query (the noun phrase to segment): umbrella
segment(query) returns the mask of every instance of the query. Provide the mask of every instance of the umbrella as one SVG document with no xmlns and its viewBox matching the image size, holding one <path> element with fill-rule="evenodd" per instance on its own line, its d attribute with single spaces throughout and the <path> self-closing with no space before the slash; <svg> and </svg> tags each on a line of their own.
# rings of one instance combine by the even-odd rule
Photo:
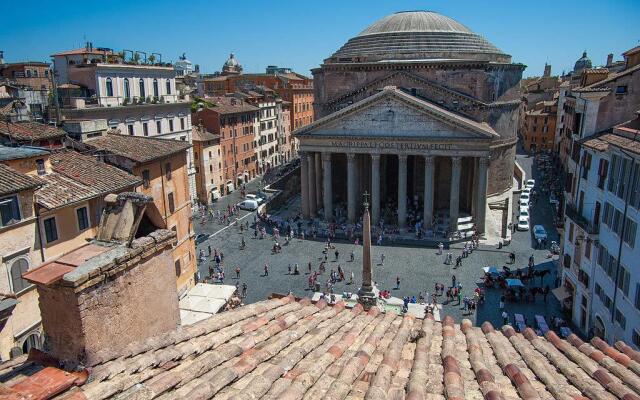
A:
<svg viewBox="0 0 640 400">
<path fill-rule="evenodd" d="M 495 274 L 499 274 L 499 271 L 497 267 L 493 266 L 486 266 L 488 267 L 484 267 L 483 269 L 485 273 Z"/>
<path fill-rule="evenodd" d="M 507 284 L 509 287 L 513 287 L 524 286 L 520 279 L 506 279 Z"/>
</svg>

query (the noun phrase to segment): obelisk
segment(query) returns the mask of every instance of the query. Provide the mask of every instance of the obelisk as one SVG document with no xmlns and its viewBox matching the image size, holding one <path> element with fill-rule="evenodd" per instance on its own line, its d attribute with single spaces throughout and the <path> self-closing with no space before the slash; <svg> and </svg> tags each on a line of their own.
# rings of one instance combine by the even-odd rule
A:
<svg viewBox="0 0 640 400">
<path fill-rule="evenodd" d="M 372 279 L 371 246 L 371 233 L 369 207 L 368 201 L 367 200 L 368 194 L 366 191 L 363 196 L 365 197 L 363 220 L 363 257 L 362 284 L 358 293 L 358 302 L 363 305 L 364 309 L 368 310 L 377 304 L 377 299 L 373 291 Z"/>
</svg>

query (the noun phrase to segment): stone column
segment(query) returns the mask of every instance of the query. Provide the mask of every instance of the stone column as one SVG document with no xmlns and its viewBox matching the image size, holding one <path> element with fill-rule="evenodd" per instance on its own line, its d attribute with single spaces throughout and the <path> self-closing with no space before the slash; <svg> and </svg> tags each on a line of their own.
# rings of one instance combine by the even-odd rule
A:
<svg viewBox="0 0 640 400">
<path fill-rule="evenodd" d="M 307 218 L 309 217 L 309 197 L 308 172 L 307 153 L 301 151 L 299 152 L 300 162 L 300 168 L 301 190 L 301 210 L 304 217 Z"/>
<path fill-rule="evenodd" d="M 368 205 L 365 201 L 365 207 L 363 217 L 363 257 L 362 280 L 362 284 L 358 292 L 358 301 L 363 307 L 367 311 L 377 303 L 377 298 L 373 291 L 373 275 L 371 257 L 371 229 Z"/>
<path fill-rule="evenodd" d="M 324 217 L 328 222 L 333 216 L 332 191 L 332 174 L 331 153 L 322 153 L 323 173 L 323 189 L 324 213 Z"/>
<path fill-rule="evenodd" d="M 424 190 L 424 222 L 426 227 L 429 228 L 432 226 L 433 216 L 434 184 L 434 179 L 435 165 L 433 156 L 425 156 L 425 167 Z"/>
<path fill-rule="evenodd" d="M 450 230 L 454 231 L 457 230 L 457 222 L 459 215 L 459 198 L 460 186 L 461 164 L 461 157 L 452 157 L 451 189 L 450 194 Z"/>
<path fill-rule="evenodd" d="M 317 208 L 323 203 L 322 190 L 322 174 L 321 159 L 321 155 L 318 151 L 315 154 L 315 169 L 316 175 L 315 173 L 316 200 Z"/>
<path fill-rule="evenodd" d="M 347 168 L 347 190 L 348 194 L 347 209 L 348 219 L 350 223 L 355 223 L 356 219 L 356 193 L 357 189 L 356 176 L 356 155 L 353 153 L 348 153 L 347 156 L 348 165 Z"/>
<path fill-rule="evenodd" d="M 476 216 L 475 220 L 478 233 L 485 233 L 485 225 L 487 197 L 487 174 L 489 161 L 487 157 L 481 157 L 478 161 L 478 180 L 476 188 Z"/>
<path fill-rule="evenodd" d="M 406 199 L 407 193 L 407 155 L 399 155 L 398 158 L 398 227 L 401 229 L 405 227 L 406 223 Z"/>
<path fill-rule="evenodd" d="M 371 182 L 371 186 L 372 194 L 371 192 L 372 210 L 372 221 L 375 226 L 379 222 L 380 214 L 380 154 L 371 154 L 371 169 L 372 175 Z"/>
<path fill-rule="evenodd" d="M 309 153 L 307 158 L 308 164 L 308 183 L 309 191 L 308 195 L 309 201 L 309 216 L 313 219 L 316 215 L 317 206 L 316 199 L 316 182 L 315 177 L 316 173 L 315 168 L 315 158 L 314 153 Z"/>
</svg>

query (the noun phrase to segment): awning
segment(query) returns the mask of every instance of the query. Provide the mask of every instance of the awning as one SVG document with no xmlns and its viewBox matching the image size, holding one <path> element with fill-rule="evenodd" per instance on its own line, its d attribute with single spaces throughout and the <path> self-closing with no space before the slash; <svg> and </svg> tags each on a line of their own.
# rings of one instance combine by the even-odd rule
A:
<svg viewBox="0 0 640 400">
<path fill-rule="evenodd" d="M 507 285 L 510 287 L 522 287 L 524 286 L 521 280 L 519 279 L 506 279 Z"/>
<path fill-rule="evenodd" d="M 235 286 L 227 285 L 198 283 L 197 285 L 190 289 L 187 293 L 179 302 L 179 306 L 182 325 L 189 325 L 196 322 L 210 317 L 224 308 L 235 292 Z"/>
<path fill-rule="evenodd" d="M 553 295 L 561 302 L 570 297 L 571 297 L 571 293 L 565 286 L 561 286 L 557 288 L 552 290 Z"/>
</svg>

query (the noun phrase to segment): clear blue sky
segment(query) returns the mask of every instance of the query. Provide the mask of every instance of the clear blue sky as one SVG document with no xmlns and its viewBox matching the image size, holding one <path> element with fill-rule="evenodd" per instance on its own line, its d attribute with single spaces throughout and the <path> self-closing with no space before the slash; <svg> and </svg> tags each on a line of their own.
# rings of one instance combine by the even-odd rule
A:
<svg viewBox="0 0 640 400">
<path fill-rule="evenodd" d="M 182 52 L 205 72 L 218 71 L 230 52 L 234 52 L 247 72 L 263 71 L 266 65 L 290 66 L 299 72 L 307 74 L 349 39 L 378 19 L 396 11 L 407 10 L 432 10 L 453 18 L 484 36 L 502 50 L 513 56 L 513 60 L 528 65 L 525 76 L 541 74 L 545 62 L 552 64 L 554 74 L 570 69 L 583 50 L 587 50 L 595 65 L 605 64 L 607 53 L 613 53 L 618 60 L 623 51 L 640 44 L 640 0 L 518 1 L 447 0 L 443 1 L 378 0 L 270 1 L 210 0 L 96 1 L 91 0 L 47 1 L 34 0 L 21 2 L 3 1 L 0 29 L 0 50 L 5 50 L 5 61 L 37 60 L 48 61 L 51 53 L 79 47 L 85 40 L 92 41 L 95 46 L 163 53 L 163 60 L 175 61 Z"/>
</svg>

